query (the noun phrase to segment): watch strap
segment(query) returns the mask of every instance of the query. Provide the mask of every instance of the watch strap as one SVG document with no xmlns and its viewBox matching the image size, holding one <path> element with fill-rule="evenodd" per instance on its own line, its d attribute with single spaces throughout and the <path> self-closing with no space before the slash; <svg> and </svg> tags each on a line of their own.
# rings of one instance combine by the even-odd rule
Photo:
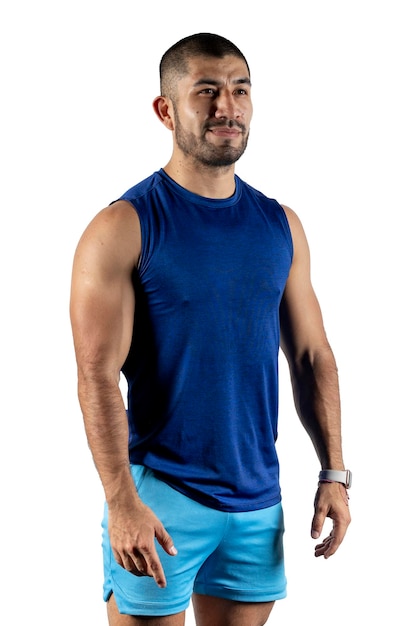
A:
<svg viewBox="0 0 418 626">
<path fill-rule="evenodd" d="M 350 470 L 333 470 L 328 469 L 319 471 L 319 482 L 337 482 L 342 483 L 348 490 L 351 486 L 352 482 L 352 474 Z"/>
</svg>

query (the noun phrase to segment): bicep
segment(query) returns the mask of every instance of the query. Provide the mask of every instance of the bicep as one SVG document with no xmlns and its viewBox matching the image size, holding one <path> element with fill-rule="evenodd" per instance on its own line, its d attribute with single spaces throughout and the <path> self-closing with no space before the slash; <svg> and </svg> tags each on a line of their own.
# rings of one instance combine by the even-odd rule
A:
<svg viewBox="0 0 418 626">
<path fill-rule="evenodd" d="M 294 361 L 308 354 L 312 355 L 315 351 L 327 345 L 327 340 L 323 324 L 321 309 L 311 281 L 310 260 L 309 246 L 301 222 L 294 212 L 285 207 L 292 234 L 294 253 L 291 267 L 280 307 L 281 345 L 286 357 Z"/>
<path fill-rule="evenodd" d="M 131 341 L 134 312 L 134 292 L 131 278 L 140 246 L 139 229 L 128 209 L 120 210 L 116 207 L 104 210 L 94 219 L 83 234 L 77 247 L 74 258 L 71 286 L 70 312 L 76 357 L 79 368 L 86 373 L 92 368 L 99 372 L 117 377 L 128 353 Z"/>
</svg>

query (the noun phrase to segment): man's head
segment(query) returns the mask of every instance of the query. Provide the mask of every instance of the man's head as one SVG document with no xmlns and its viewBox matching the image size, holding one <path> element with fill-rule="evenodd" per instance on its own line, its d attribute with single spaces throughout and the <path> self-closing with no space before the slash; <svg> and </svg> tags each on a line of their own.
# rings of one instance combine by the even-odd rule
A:
<svg viewBox="0 0 418 626">
<path fill-rule="evenodd" d="M 189 62 L 191 58 L 200 57 L 211 57 L 219 59 L 229 56 L 234 56 L 242 60 L 245 64 L 250 75 L 249 67 L 245 57 L 236 45 L 224 37 L 210 33 L 199 33 L 184 38 L 177 42 L 166 51 L 161 60 L 159 69 L 160 73 L 160 85 L 161 95 L 169 98 L 174 101 L 177 93 L 177 84 L 179 80 L 189 72 Z"/>
<path fill-rule="evenodd" d="M 171 47 L 163 56 L 160 64 L 161 94 L 154 101 L 154 109 L 160 119 L 169 130 L 173 131 L 174 155 L 184 158 L 195 166 L 216 167 L 228 167 L 237 161 L 246 149 L 252 112 L 250 72 L 246 59 L 237 47 L 228 40 L 220 36 L 207 33 L 200 33 L 183 39 Z"/>
</svg>

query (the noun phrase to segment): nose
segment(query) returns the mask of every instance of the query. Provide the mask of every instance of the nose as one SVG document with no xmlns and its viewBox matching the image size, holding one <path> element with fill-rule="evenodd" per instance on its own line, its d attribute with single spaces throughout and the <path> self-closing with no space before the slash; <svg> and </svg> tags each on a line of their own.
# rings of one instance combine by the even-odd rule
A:
<svg viewBox="0 0 418 626">
<path fill-rule="evenodd" d="M 214 114 L 216 118 L 236 119 L 242 116 L 242 111 L 237 100 L 232 93 L 225 91 L 219 93 L 214 103 L 215 109 Z"/>
</svg>

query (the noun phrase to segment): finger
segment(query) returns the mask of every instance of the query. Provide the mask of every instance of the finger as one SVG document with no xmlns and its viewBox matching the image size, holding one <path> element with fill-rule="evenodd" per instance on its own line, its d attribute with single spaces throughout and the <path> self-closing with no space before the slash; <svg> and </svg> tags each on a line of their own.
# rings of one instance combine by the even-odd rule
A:
<svg viewBox="0 0 418 626">
<path fill-rule="evenodd" d="M 327 559 L 335 553 L 341 544 L 344 538 L 347 529 L 347 525 L 339 523 L 334 521 L 333 528 L 329 536 L 322 542 L 315 547 L 315 556 L 324 556 L 325 559 Z"/>
<path fill-rule="evenodd" d="M 129 570 L 134 574 L 138 576 L 152 576 L 152 574 L 148 572 L 148 567 L 147 562 L 143 554 L 138 549 L 134 548 L 133 553 L 128 555 L 128 557 L 132 562 L 134 566 L 134 570 Z"/>
<path fill-rule="evenodd" d="M 337 550 L 341 544 L 343 540 L 346 533 L 347 528 L 348 527 L 337 522 L 334 522 L 333 530 L 330 535 L 329 540 L 326 544 L 324 552 L 324 558 L 328 558 L 334 554 Z"/>
<path fill-rule="evenodd" d="M 146 566 L 145 571 L 147 575 L 153 577 L 157 585 L 161 588 L 166 587 L 166 580 L 163 568 L 157 553 L 155 549 L 150 550 L 143 548 L 141 552 L 141 555 L 145 562 Z"/>
<path fill-rule="evenodd" d="M 177 549 L 175 548 L 173 540 L 169 534 L 162 525 L 160 529 L 156 529 L 156 536 L 157 540 L 161 546 L 169 555 L 173 556 L 177 555 Z"/>
<path fill-rule="evenodd" d="M 331 538 L 329 542 L 325 542 L 315 547 L 315 557 L 323 556 L 326 560 L 335 553 L 338 547 L 335 542 L 334 538 Z"/>
<path fill-rule="evenodd" d="M 138 576 L 141 575 L 146 575 L 146 570 L 147 568 L 145 560 L 142 559 L 140 554 L 129 554 L 125 552 L 121 553 L 114 551 L 115 561 L 128 572 Z"/>
<path fill-rule="evenodd" d="M 315 548 L 315 557 L 323 556 L 328 552 L 330 545 L 333 541 L 333 539 L 332 535 L 329 535 L 328 537 L 324 539 L 321 543 L 316 545 Z"/>
</svg>

